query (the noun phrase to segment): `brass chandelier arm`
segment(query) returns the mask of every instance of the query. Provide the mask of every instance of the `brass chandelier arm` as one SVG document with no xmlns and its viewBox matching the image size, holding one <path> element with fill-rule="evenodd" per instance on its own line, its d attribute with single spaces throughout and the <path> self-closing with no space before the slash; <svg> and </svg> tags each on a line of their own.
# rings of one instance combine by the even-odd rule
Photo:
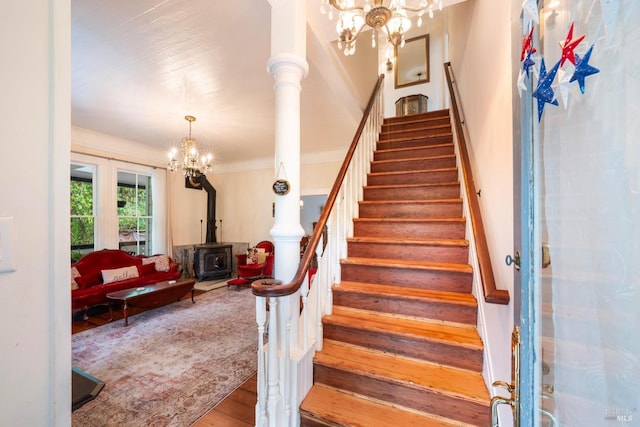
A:
<svg viewBox="0 0 640 427">
<path fill-rule="evenodd" d="M 339 38 L 338 48 L 343 49 L 342 42 L 347 42 L 344 52 L 345 56 L 353 55 L 355 51 L 356 39 L 364 29 L 365 25 L 376 31 L 372 38 L 372 47 L 376 47 L 377 34 L 378 30 L 382 30 L 386 33 L 388 42 L 394 46 L 404 46 L 404 35 L 411 27 L 410 13 L 419 15 L 417 23 L 419 28 L 422 24 L 422 16 L 425 11 L 429 11 L 429 16 L 434 17 L 432 12 L 434 0 L 422 0 L 414 6 L 407 6 L 404 2 L 377 0 L 358 1 L 328 0 L 322 0 L 321 13 L 325 14 L 327 5 L 330 9 L 328 18 L 333 19 L 333 9 L 339 13 L 339 21 L 336 27 Z"/>
<path fill-rule="evenodd" d="M 355 40 L 359 35 L 361 33 L 365 26 L 364 25 L 360 27 L 360 28 L 352 38 L 351 40 Z"/>
<path fill-rule="evenodd" d="M 341 12 L 362 11 L 365 9 L 361 6 L 357 6 L 344 8 L 336 2 L 338 1 L 336 0 L 329 0 L 330 5 L 334 7 L 336 9 Z"/>
<path fill-rule="evenodd" d="M 339 4 L 337 0 L 329 0 L 330 5 L 339 11 L 343 12 L 358 11 L 364 11 L 364 6 L 343 7 Z M 405 10 L 412 12 L 417 12 L 426 11 L 429 6 L 427 3 L 427 6 L 423 7 L 418 6 L 414 7 L 406 5 L 402 7 Z M 382 0 L 375 1 L 372 9 L 378 7 L 382 6 Z M 392 11 L 395 11 L 395 8 L 387 8 Z"/>
<path fill-rule="evenodd" d="M 403 9 L 410 12 L 419 12 L 428 10 L 428 6 L 424 7 L 416 7 L 404 6 Z"/>
</svg>

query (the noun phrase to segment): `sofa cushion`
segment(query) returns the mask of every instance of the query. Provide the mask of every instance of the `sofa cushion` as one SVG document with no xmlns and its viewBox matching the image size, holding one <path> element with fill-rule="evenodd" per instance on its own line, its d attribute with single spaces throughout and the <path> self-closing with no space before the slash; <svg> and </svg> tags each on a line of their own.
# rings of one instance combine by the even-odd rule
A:
<svg viewBox="0 0 640 427">
<path fill-rule="evenodd" d="M 113 269 L 108 269 L 102 270 L 103 283 L 107 284 L 112 282 L 125 280 L 126 279 L 135 278 L 139 277 L 137 266 L 133 265 L 131 266 Z"/>
<path fill-rule="evenodd" d="M 151 275 L 155 273 L 156 273 L 155 263 L 151 263 L 149 264 L 142 264 L 137 266 L 140 278 L 141 277 Z"/>
<path fill-rule="evenodd" d="M 80 289 L 84 289 L 99 285 L 102 283 L 102 276 L 98 274 L 90 274 L 86 275 L 79 276 L 75 279 L 78 284 Z"/>
<path fill-rule="evenodd" d="M 168 255 L 157 255 L 141 259 L 143 265 L 150 264 L 155 264 L 156 271 L 168 272 L 170 269 L 170 261 Z"/>
<path fill-rule="evenodd" d="M 74 265 L 72 268 L 71 266 L 71 290 L 76 290 L 80 288 L 80 287 L 76 280 L 75 279 L 80 276 L 80 274 L 78 270 Z"/>
<path fill-rule="evenodd" d="M 259 252 L 257 248 L 253 247 L 247 249 L 246 259 L 246 263 L 247 265 L 256 264 L 258 263 L 258 254 Z"/>
</svg>

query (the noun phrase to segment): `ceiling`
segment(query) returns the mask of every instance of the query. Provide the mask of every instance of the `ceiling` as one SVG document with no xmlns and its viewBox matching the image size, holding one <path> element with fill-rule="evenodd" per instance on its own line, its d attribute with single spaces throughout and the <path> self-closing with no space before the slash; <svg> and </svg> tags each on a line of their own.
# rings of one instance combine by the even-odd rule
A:
<svg viewBox="0 0 640 427">
<path fill-rule="evenodd" d="M 266 65 L 270 55 L 270 3 L 266 0 L 245 0 L 230 2 L 213 2 L 209 0 L 72 0 L 72 125 L 167 150 L 188 134 L 188 122 L 183 119 L 186 114 L 195 116 L 192 133 L 202 145 L 210 147 L 220 164 L 274 157 L 274 81 L 267 71 Z M 316 2 L 309 2 L 309 20 L 307 42 L 309 73 L 302 83 L 301 106 L 301 149 L 303 154 L 346 149 L 356 128 L 363 107 L 373 86 L 377 69 L 374 49 L 365 49 L 355 57 L 343 58 L 328 41 L 326 17 L 318 15 Z"/>
</svg>

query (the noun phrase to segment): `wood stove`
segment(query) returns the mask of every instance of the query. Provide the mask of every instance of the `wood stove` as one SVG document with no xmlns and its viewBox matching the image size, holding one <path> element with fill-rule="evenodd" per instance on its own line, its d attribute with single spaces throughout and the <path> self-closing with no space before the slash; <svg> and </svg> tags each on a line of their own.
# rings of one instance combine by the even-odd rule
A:
<svg viewBox="0 0 640 427">
<path fill-rule="evenodd" d="M 194 253 L 194 272 L 198 280 L 217 279 L 227 278 L 231 276 L 233 264 L 232 263 L 232 245 L 219 244 L 215 243 L 207 243 L 209 244 L 196 245 Z"/>
</svg>

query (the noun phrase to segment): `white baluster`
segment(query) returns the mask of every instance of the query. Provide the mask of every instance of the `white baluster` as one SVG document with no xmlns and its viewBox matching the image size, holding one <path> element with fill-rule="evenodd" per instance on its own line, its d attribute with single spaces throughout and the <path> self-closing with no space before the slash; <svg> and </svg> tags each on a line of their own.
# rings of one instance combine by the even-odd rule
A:
<svg viewBox="0 0 640 427">
<path fill-rule="evenodd" d="M 302 305 L 303 309 L 301 313 L 302 318 L 301 322 L 303 326 L 302 337 L 302 347 L 305 352 L 309 347 L 308 315 L 308 312 L 307 308 L 308 304 L 309 284 L 309 272 L 307 272 L 304 279 L 300 289 L 300 293 L 302 301 Z"/>
<path fill-rule="evenodd" d="M 282 399 L 280 388 L 280 377 L 279 379 L 280 366 L 278 354 L 279 330 L 277 311 L 279 305 L 278 298 L 269 298 L 269 321 L 268 325 L 269 337 L 269 341 L 267 347 L 267 402 L 268 422 L 270 427 L 278 427 L 278 413 L 281 413 Z"/>
<path fill-rule="evenodd" d="M 294 293 L 293 295 L 280 298 L 281 302 L 279 313 L 281 317 L 280 325 L 285 326 L 281 332 L 282 341 L 281 374 L 281 384 L 283 384 L 283 391 L 284 413 L 285 419 L 290 420 L 291 415 L 292 399 L 295 400 L 296 393 L 295 384 L 293 381 L 293 365 L 291 347 L 292 342 L 291 314 L 292 308 L 295 304 L 292 305 L 292 299 L 299 302 L 299 293 Z M 294 425 L 290 421 L 288 425 Z M 297 307 L 300 307 L 298 302 Z"/>
<path fill-rule="evenodd" d="M 267 422 L 265 398 L 266 396 L 266 388 L 267 372 L 265 362 L 264 338 L 266 317 L 266 298 L 260 297 L 256 297 L 256 322 L 258 326 L 258 347 L 257 354 L 258 358 L 257 367 L 257 390 L 258 392 L 255 418 L 257 427 L 265 427 Z"/>
<path fill-rule="evenodd" d="M 325 288 L 332 285 L 330 281 L 328 273 L 329 263 L 327 259 L 329 247 L 328 243 L 323 253 L 323 248 L 325 245 L 324 236 L 320 238 L 320 242 L 316 250 L 316 256 L 318 260 L 318 269 L 315 277 L 312 282 L 312 285 L 315 291 L 316 299 L 315 333 L 316 343 L 316 350 L 321 351 L 323 347 L 323 334 L 322 317 L 324 309 L 322 308 L 326 306 L 323 296 L 325 295 Z M 326 223 L 327 231 L 330 227 L 328 222 Z"/>
</svg>

